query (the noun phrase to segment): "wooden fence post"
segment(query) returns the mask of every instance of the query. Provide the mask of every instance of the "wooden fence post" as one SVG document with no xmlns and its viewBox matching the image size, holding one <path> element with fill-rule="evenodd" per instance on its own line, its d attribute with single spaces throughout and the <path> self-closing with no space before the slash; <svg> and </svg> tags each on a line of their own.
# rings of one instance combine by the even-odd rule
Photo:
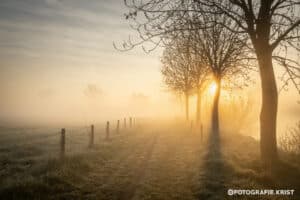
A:
<svg viewBox="0 0 300 200">
<path fill-rule="evenodd" d="M 124 127 L 126 130 L 126 118 L 124 118 Z"/>
<path fill-rule="evenodd" d="M 107 121 L 106 128 L 106 139 L 109 139 L 110 130 L 109 129 L 109 121 Z"/>
<path fill-rule="evenodd" d="M 130 128 L 132 128 L 132 117 L 130 117 Z"/>
<path fill-rule="evenodd" d="M 200 134 L 201 132 L 201 141 L 203 141 L 203 126 L 201 122 Z"/>
<path fill-rule="evenodd" d="M 116 134 L 117 133 L 118 134 L 119 133 L 120 121 L 119 119 L 117 122 Z"/>
<path fill-rule="evenodd" d="M 90 139 L 89 145 L 90 149 L 94 144 L 94 125 L 91 125 Z"/>
<path fill-rule="evenodd" d="M 60 149 L 60 157 L 62 160 L 65 156 L 65 131 L 66 133 L 65 128 L 62 128 L 61 130 L 61 134 Z"/>
</svg>

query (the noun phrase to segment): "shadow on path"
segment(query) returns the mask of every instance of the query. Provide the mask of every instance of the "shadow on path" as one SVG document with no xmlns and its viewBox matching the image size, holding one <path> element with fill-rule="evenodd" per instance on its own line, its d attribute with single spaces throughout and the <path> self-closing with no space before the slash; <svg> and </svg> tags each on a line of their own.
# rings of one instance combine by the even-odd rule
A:
<svg viewBox="0 0 300 200">
<path fill-rule="evenodd" d="M 232 168 L 227 165 L 222 155 L 221 150 L 221 142 L 219 134 L 211 132 L 208 138 L 206 150 L 207 151 L 204 156 L 200 174 L 200 187 L 196 194 L 197 199 L 201 200 L 206 199 L 204 200 L 215 199 L 224 199 L 227 195 L 227 191 L 229 189 L 225 186 L 228 182 L 228 177 L 232 172 Z"/>
</svg>

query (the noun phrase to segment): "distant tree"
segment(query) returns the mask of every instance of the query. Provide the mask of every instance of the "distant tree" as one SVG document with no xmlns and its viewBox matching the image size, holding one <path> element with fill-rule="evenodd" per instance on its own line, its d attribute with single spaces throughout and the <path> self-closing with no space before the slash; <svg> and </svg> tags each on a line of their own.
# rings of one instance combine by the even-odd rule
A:
<svg viewBox="0 0 300 200">
<path fill-rule="evenodd" d="M 194 83 L 194 94 L 195 92 L 197 97 L 196 106 L 196 123 L 197 125 L 201 125 L 201 107 L 202 97 L 205 87 L 208 83 L 211 72 L 209 68 L 207 63 L 203 60 L 204 56 L 201 55 L 202 51 L 199 50 L 197 42 L 194 37 L 194 35 L 192 36 L 191 49 L 190 53 L 191 55 L 191 77 Z M 192 34 L 191 32 L 188 34 Z"/>
<path fill-rule="evenodd" d="M 201 62 L 209 68 L 212 74 L 214 81 L 217 86 L 213 102 L 212 123 L 213 132 L 219 134 L 219 100 L 221 92 L 222 82 L 224 79 L 228 82 L 236 82 L 238 85 L 238 78 L 244 81 L 248 80 L 248 71 L 250 68 L 248 65 L 248 50 L 245 41 L 236 33 L 230 31 L 220 24 L 227 24 L 233 29 L 237 28 L 231 25 L 231 19 L 225 18 L 221 14 L 220 16 L 214 15 L 204 15 L 200 18 L 193 19 L 193 23 L 205 24 L 210 23 L 210 26 L 204 29 L 199 29 L 191 30 L 198 54 L 200 57 Z M 191 27 L 193 27 L 192 23 Z"/>
<path fill-rule="evenodd" d="M 196 112 L 196 120 L 197 124 L 200 124 L 201 102 L 201 98 L 204 84 L 207 80 L 210 72 L 206 64 L 201 61 L 201 57 L 199 54 L 196 43 L 192 40 L 192 36 L 190 32 L 182 32 L 179 41 L 178 37 L 174 37 L 174 40 L 164 47 L 165 49 L 162 60 L 163 64 L 162 73 L 166 84 L 175 91 L 180 91 L 184 93 L 186 98 L 186 117 L 188 120 L 189 112 L 189 106 L 188 102 L 189 96 L 195 93 L 197 95 Z M 173 72 L 177 71 L 178 74 L 174 73 L 170 73 L 171 69 Z M 187 81 L 179 81 L 184 79 Z M 179 84 L 182 87 L 178 87 Z M 184 74 L 184 76 L 181 75 Z"/>
<path fill-rule="evenodd" d="M 170 44 L 169 48 L 165 48 L 161 61 L 162 65 L 161 74 L 162 72 L 164 82 L 168 88 L 172 91 L 180 94 L 184 94 L 185 98 L 185 112 L 186 120 L 189 120 L 189 97 L 191 92 L 195 85 L 194 81 L 192 78 L 192 64 L 191 55 L 189 51 L 190 49 L 190 39 L 184 40 L 178 40 L 174 39 Z"/>
<path fill-rule="evenodd" d="M 200 59 L 197 53 L 194 56 L 193 63 L 191 67 L 191 74 L 193 81 L 195 85 L 194 88 L 197 97 L 196 104 L 196 124 L 199 125 L 201 124 L 201 113 L 202 97 L 205 87 L 205 83 L 207 83 L 209 79 L 210 72 L 208 68 Z"/>
</svg>

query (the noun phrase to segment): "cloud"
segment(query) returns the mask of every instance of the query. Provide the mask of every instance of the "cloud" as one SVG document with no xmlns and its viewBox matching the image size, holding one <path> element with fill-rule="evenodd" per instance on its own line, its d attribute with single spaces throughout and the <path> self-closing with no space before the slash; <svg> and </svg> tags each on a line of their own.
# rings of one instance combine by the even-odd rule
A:
<svg viewBox="0 0 300 200">
<path fill-rule="evenodd" d="M 103 96 L 103 90 L 100 88 L 95 84 L 88 84 L 86 88 L 84 90 L 84 95 L 89 98 L 96 98 L 100 96 Z"/>
</svg>

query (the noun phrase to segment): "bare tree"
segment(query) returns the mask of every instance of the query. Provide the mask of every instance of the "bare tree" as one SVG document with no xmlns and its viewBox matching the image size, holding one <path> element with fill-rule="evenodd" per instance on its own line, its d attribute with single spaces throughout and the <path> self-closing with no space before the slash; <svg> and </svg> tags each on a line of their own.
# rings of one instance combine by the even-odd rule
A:
<svg viewBox="0 0 300 200">
<path fill-rule="evenodd" d="M 192 67 L 191 56 L 189 52 L 190 45 L 189 44 L 190 40 L 173 40 L 170 44 L 169 48 L 165 48 L 163 55 L 161 60 L 163 65 L 161 70 L 163 77 L 164 82 L 167 86 L 171 90 L 180 94 L 184 94 L 185 98 L 185 102 L 186 120 L 189 120 L 189 97 L 192 90 L 195 84 L 192 78 Z"/>
<path fill-rule="evenodd" d="M 201 7 L 205 6 L 209 9 L 214 9 L 217 11 L 213 13 L 217 15 L 221 13 L 225 15 L 233 21 L 239 29 L 234 30 L 222 23 L 230 31 L 248 35 L 250 45 L 253 49 L 258 61 L 259 70 L 261 79 L 262 93 L 262 105 L 260 119 L 260 130 L 261 152 L 262 160 L 270 167 L 278 158 L 277 152 L 276 129 L 276 125 L 278 101 L 278 92 L 274 70 L 273 61 L 277 61 L 280 65 L 284 67 L 285 71 L 282 77 L 284 81 L 284 88 L 291 81 L 299 91 L 300 66 L 298 61 L 293 54 L 300 51 L 299 41 L 300 43 L 300 0 L 228 0 L 224 1 L 208 0 L 196 0 Z"/>
<path fill-rule="evenodd" d="M 230 31 L 222 25 L 225 24 L 233 30 L 239 28 L 235 25 L 232 25 L 232 20 L 221 15 L 202 14 L 202 16 L 198 16 L 192 13 L 183 18 L 177 19 L 177 23 L 183 24 L 190 29 L 169 33 L 175 38 L 181 38 L 181 40 L 186 40 L 185 47 L 181 47 L 182 49 L 186 49 L 186 54 L 188 58 L 189 68 L 193 69 L 190 75 L 198 92 L 198 107 L 197 112 L 200 116 L 200 112 L 198 109 L 200 108 L 201 100 L 200 88 L 205 81 L 204 81 L 207 77 L 207 71 L 211 73 L 216 84 L 217 88 L 214 98 L 212 116 L 212 127 L 214 133 L 219 134 L 219 100 L 222 86 L 221 82 L 223 79 L 227 79 L 227 81 L 236 82 L 237 79 L 248 80 L 247 76 L 248 68 L 248 49 L 244 37 L 241 37 L 238 33 Z M 198 24 L 210 24 L 205 28 L 198 28 Z"/>
<path fill-rule="evenodd" d="M 209 79 L 210 71 L 209 69 L 201 59 L 201 56 L 199 56 L 199 52 L 197 50 L 196 52 L 191 54 L 192 60 L 191 71 L 191 77 L 193 80 L 195 87 L 194 89 L 197 96 L 196 107 L 196 123 L 197 125 L 201 125 L 201 109 L 202 95 L 204 91 L 205 87 L 205 83 L 207 83 Z"/>
<path fill-rule="evenodd" d="M 232 21 L 230 24 L 219 23 L 229 31 L 235 33 L 243 37 L 247 36 L 248 47 L 252 50 L 258 61 L 258 66 L 261 79 L 262 93 L 262 105 L 260 117 L 260 130 L 261 156 L 264 163 L 270 166 L 278 160 L 276 134 L 276 125 L 278 101 L 278 93 L 273 64 L 274 60 L 284 68 L 285 72 L 282 77 L 284 89 L 291 82 L 299 90 L 300 68 L 296 53 L 298 54 L 300 50 L 299 44 L 300 36 L 300 5 L 299 0 L 188 0 L 184 1 L 180 0 L 123 0 L 129 9 L 129 13 L 125 17 L 133 20 L 132 28 L 138 32 L 140 40 L 136 41 L 129 40 L 122 46 L 126 49 L 130 49 L 137 45 L 148 43 L 154 45 L 147 50 L 155 49 L 157 46 L 164 45 L 169 39 L 168 34 L 184 30 L 194 30 L 188 24 L 182 24 L 182 18 L 189 18 L 192 13 L 200 18 L 204 15 L 215 15 L 224 16 Z M 196 22 L 195 24 L 197 29 L 206 29 L 216 22 L 212 21 L 204 24 Z"/>
<path fill-rule="evenodd" d="M 162 74 L 163 74 L 166 85 L 174 91 L 181 92 L 185 94 L 186 100 L 186 119 L 189 119 L 189 103 L 188 97 L 192 94 L 196 93 L 197 97 L 196 110 L 196 121 L 198 125 L 200 124 L 201 102 L 201 98 L 203 90 L 204 83 L 207 81 L 210 71 L 205 63 L 201 61 L 201 57 L 198 52 L 196 43 L 192 40 L 192 36 L 190 32 L 182 32 L 180 39 L 176 37 L 165 48 L 162 61 L 163 63 Z"/>
<path fill-rule="evenodd" d="M 197 32 L 193 32 L 189 31 L 188 33 L 192 39 L 191 38 L 190 45 L 190 51 L 189 51 L 191 59 L 191 77 L 194 83 L 194 94 L 195 92 L 197 97 L 196 106 L 196 123 L 199 127 L 201 124 L 201 109 L 202 95 L 204 91 L 206 85 L 209 81 L 209 77 L 211 73 L 209 66 L 208 68 L 208 63 L 202 58 L 206 57 L 200 54 L 202 53 L 205 54 L 205 52 L 203 52 L 199 49 L 195 35 L 196 36 Z"/>
<path fill-rule="evenodd" d="M 202 15 L 201 22 L 198 18 L 192 22 L 198 22 L 204 24 L 210 23 L 210 27 L 204 29 L 192 30 L 191 32 L 193 33 L 194 39 L 197 45 L 197 51 L 201 57 L 203 64 L 208 66 L 212 74 L 217 87 L 213 103 L 212 119 L 212 123 L 213 132 L 219 134 L 219 101 L 221 90 L 222 84 L 222 80 L 226 79 L 228 83 L 229 82 L 237 82 L 238 79 L 247 80 L 248 65 L 247 52 L 247 47 L 243 39 L 236 33 L 230 31 L 220 24 L 226 24 L 233 29 L 237 28 L 231 25 L 231 20 L 220 15 L 221 16 Z"/>
</svg>

